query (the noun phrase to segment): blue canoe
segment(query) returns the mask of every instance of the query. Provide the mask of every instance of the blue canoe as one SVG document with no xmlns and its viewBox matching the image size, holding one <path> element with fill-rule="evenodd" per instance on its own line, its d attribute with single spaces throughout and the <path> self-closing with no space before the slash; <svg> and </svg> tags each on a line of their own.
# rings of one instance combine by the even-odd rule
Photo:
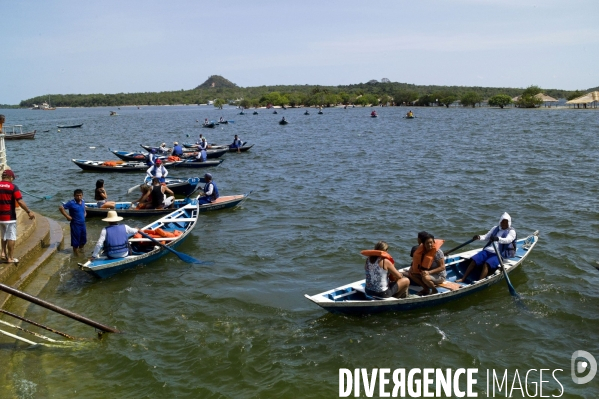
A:
<svg viewBox="0 0 599 399">
<path fill-rule="evenodd" d="M 169 253 L 169 251 L 161 246 L 155 245 L 147 238 L 130 238 L 129 241 L 133 252 L 128 256 L 124 258 L 111 259 L 102 255 L 93 261 L 89 261 L 84 264 L 79 264 L 80 269 L 93 275 L 102 278 L 110 277 L 119 272 L 144 264 L 148 264 Z M 171 213 L 142 228 L 142 230 L 155 230 L 159 228 L 167 232 L 181 231 L 181 235 L 170 238 L 161 238 L 158 240 L 165 243 L 165 245 L 171 248 L 175 248 L 182 243 L 192 230 L 196 224 L 198 216 L 198 210 L 196 205 L 189 204 Z"/>
<path fill-rule="evenodd" d="M 500 268 L 493 274 L 481 280 L 473 281 L 469 276 L 467 282 L 463 283 L 454 282 L 462 276 L 472 257 L 483 249 L 481 248 L 449 256 L 445 259 L 447 275 L 447 282 L 437 287 L 438 293 L 421 297 L 415 294 L 422 289 L 419 285 L 410 285 L 408 297 L 403 299 L 391 298 L 374 298 L 365 294 L 365 279 L 311 296 L 305 294 L 306 298 L 332 313 L 345 314 L 366 314 L 392 310 L 397 311 L 404 311 L 440 305 L 456 300 L 480 291 L 503 280 L 503 275 Z M 517 241 L 517 250 L 514 258 L 504 259 L 504 266 L 508 274 L 515 270 L 524 260 L 538 241 L 538 231 L 535 231 L 532 235 Z M 409 266 L 398 271 L 407 271 Z"/>
<path fill-rule="evenodd" d="M 173 201 L 173 207 L 165 209 L 136 209 L 137 203 L 129 202 L 115 202 L 115 209 L 119 216 L 128 217 L 138 217 L 161 216 L 170 213 L 175 209 L 181 208 L 189 204 L 197 206 L 199 212 L 207 212 L 224 209 L 229 209 L 237 207 L 243 204 L 252 191 L 246 194 L 226 196 L 220 196 L 218 199 L 211 203 L 198 205 L 198 200 L 199 196 L 195 198 L 191 198 L 187 197 L 183 199 L 177 199 Z M 107 212 L 112 209 L 104 208 L 98 208 L 97 203 L 86 203 L 86 211 L 87 217 L 106 217 Z"/>
</svg>

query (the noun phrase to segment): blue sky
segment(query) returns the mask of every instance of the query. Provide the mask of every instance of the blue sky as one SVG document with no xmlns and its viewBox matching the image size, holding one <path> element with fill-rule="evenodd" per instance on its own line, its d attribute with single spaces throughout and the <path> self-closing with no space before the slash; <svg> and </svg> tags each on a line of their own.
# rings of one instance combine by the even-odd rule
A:
<svg viewBox="0 0 599 399">
<path fill-rule="evenodd" d="M 0 103 L 15 104 L 22 100 L 43 94 L 146 92 L 192 89 L 214 74 L 221 75 L 242 87 L 283 84 L 342 85 L 387 78 L 393 81 L 418 84 L 507 87 L 535 86 L 572 90 L 599 86 L 598 60 L 599 56 L 599 0 L 562 1 L 550 0 L 360 1 L 298 1 L 294 2 L 208 1 L 67 1 L 0 1 L 2 24 L 0 31 Z"/>
</svg>

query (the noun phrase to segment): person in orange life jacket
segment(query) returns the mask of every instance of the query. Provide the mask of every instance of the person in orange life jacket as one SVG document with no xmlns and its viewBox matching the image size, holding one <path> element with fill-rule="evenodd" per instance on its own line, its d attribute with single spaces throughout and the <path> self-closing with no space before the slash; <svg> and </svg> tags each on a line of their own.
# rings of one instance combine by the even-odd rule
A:
<svg viewBox="0 0 599 399">
<path fill-rule="evenodd" d="M 368 255 L 373 252 L 376 254 L 367 257 L 364 268 L 366 277 L 365 291 L 367 295 L 378 297 L 387 298 L 392 296 L 398 298 L 406 298 L 411 281 L 395 268 L 393 258 L 386 252 L 388 248 L 388 244 L 383 241 L 379 241 L 375 246 L 373 251 L 362 251 L 363 254 Z"/>
<path fill-rule="evenodd" d="M 212 180 L 212 176 L 210 173 L 206 173 L 204 176 L 206 183 L 203 189 L 204 196 L 198 199 L 199 204 L 206 204 L 214 202 L 215 200 L 219 198 L 219 194 L 218 189 L 216 185 Z"/>
<path fill-rule="evenodd" d="M 439 293 L 435 286 L 444 282 L 447 276 L 446 271 L 444 253 L 440 248 L 444 240 L 436 240 L 432 234 L 427 234 L 421 238 L 422 242 L 418 247 L 414 253 L 409 275 L 412 280 L 423 288 L 418 294 L 422 296 Z"/>
<path fill-rule="evenodd" d="M 163 167 L 161 159 L 156 159 L 155 165 L 151 166 L 147 171 L 147 175 L 152 178 L 156 177 L 161 181 L 159 182 L 164 183 L 166 178 L 168 174 L 168 172 L 164 166 Z"/>
<path fill-rule="evenodd" d="M 152 180 L 152 185 L 151 190 L 149 194 L 150 205 L 145 208 L 150 209 L 163 209 L 168 207 L 172 205 L 174 198 L 174 194 L 165 184 L 161 184 L 160 180 L 155 177 Z M 169 196 L 167 199 L 167 194 Z"/>
<path fill-rule="evenodd" d="M 413 258 L 414 254 L 419 247 L 423 242 L 423 240 L 427 237 L 428 237 L 429 233 L 425 231 L 422 231 L 417 234 L 417 242 L 418 244 L 412 247 L 410 253 L 410 257 Z M 409 270 L 407 271 L 402 272 L 404 276 L 412 280 L 410 276 Z"/>
<path fill-rule="evenodd" d="M 488 241 L 483 250 L 473 256 L 463 277 L 455 282 L 465 282 L 468 277 L 475 267 L 481 269 L 479 279 L 482 279 L 495 272 L 499 265 L 499 260 L 492 244 L 493 240 L 497 245 L 502 258 L 510 258 L 514 256 L 516 251 L 516 246 L 517 234 L 515 230 L 511 225 L 511 216 L 506 212 L 500 216 L 499 225 L 494 227 L 483 236 L 475 235 L 472 240 Z"/>
<path fill-rule="evenodd" d="M 116 211 L 110 210 L 112 211 L 108 211 L 107 217 L 101 220 L 109 223 L 108 227 L 103 228 L 93 252 L 89 260 L 92 261 L 98 257 L 101 250 L 104 249 L 104 252 L 108 258 L 125 258 L 129 253 L 129 247 L 128 238 L 134 234 L 137 233 L 138 229 L 129 227 L 128 225 L 119 225 L 117 222 L 124 219 L 118 215 Z"/>
<path fill-rule="evenodd" d="M 10 263 L 18 263 L 18 258 L 12 258 L 17 236 L 17 231 L 16 202 L 23 209 L 31 220 L 35 219 L 35 216 L 23 200 L 21 193 L 17 186 L 12 183 L 16 177 L 12 170 L 8 169 L 2 172 L 2 179 L 0 182 L 0 235 L 2 238 L 2 259 L 6 259 L 5 262 Z"/>
<path fill-rule="evenodd" d="M 155 163 L 157 159 L 156 152 L 157 154 L 157 150 L 154 148 L 152 148 L 150 152 L 148 154 L 146 164 L 149 166 L 153 166 Z"/>
<path fill-rule="evenodd" d="M 104 187 L 104 180 L 99 178 L 96 182 L 96 186 L 95 191 L 94 198 L 97 202 L 97 208 L 105 208 L 114 209 L 116 205 L 116 202 L 107 200 L 107 195 L 106 191 Z"/>
<path fill-rule="evenodd" d="M 171 155 L 173 156 L 182 157 L 183 153 L 183 149 L 182 148 L 179 144 L 178 142 L 174 142 L 174 145 L 173 150 Z"/>
</svg>

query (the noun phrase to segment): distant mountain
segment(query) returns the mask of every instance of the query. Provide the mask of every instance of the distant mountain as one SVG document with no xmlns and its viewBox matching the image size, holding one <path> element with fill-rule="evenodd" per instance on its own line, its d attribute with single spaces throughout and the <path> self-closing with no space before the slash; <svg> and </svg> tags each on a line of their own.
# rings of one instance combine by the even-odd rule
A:
<svg viewBox="0 0 599 399">
<path fill-rule="evenodd" d="M 212 75 L 202 84 L 196 87 L 195 89 L 214 88 L 234 88 L 238 86 L 225 78 L 219 75 Z"/>
</svg>

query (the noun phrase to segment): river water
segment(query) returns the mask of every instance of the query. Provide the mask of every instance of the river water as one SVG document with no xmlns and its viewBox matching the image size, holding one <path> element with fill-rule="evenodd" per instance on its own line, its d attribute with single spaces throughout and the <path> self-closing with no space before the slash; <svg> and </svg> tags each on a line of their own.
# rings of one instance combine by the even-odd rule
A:
<svg viewBox="0 0 599 399">
<path fill-rule="evenodd" d="M 327 398 L 339 396 L 339 369 L 406 368 L 478 368 L 478 397 L 489 397 L 486 372 L 507 373 L 512 397 L 522 397 L 515 374 L 531 395 L 543 379 L 543 394 L 574 398 L 597 398 L 599 376 L 586 385 L 574 384 L 570 375 L 572 352 L 585 349 L 599 360 L 599 272 L 598 153 L 599 114 L 595 110 L 415 108 L 416 119 L 404 120 L 405 108 L 378 108 L 379 118 L 369 118 L 371 108 L 325 109 L 323 116 L 296 109 L 240 114 L 232 107 L 220 111 L 203 105 L 168 107 L 121 107 L 116 117 L 109 117 L 109 108 L 59 109 L 55 111 L 3 110 L 7 125 L 22 124 L 25 130 L 38 129 L 35 141 L 7 142 L 8 160 L 32 210 L 61 221 L 58 202 L 72 198 L 72 189 L 81 188 L 92 201 L 95 179 L 104 178 L 110 200 L 135 199 L 125 191 L 140 181 L 141 174 L 99 174 L 81 171 L 70 159 L 116 159 L 107 149 L 139 150 L 139 144 L 194 140 L 202 132 L 210 142 L 229 143 L 235 134 L 256 146 L 246 154 L 226 154 L 222 166 L 211 170 L 222 196 L 254 191 L 242 208 L 205 214 L 179 250 L 201 259 L 215 261 L 213 266 L 185 264 L 173 255 L 102 281 L 80 272 L 68 246 L 50 262 L 59 270 L 39 295 L 57 304 L 126 332 L 95 340 L 91 328 L 39 309 L 29 309 L 30 316 L 88 341 L 71 347 L 32 347 L 0 337 L 0 364 L 9 366 L 0 379 L 1 397 L 36 398 L 280 398 L 284 397 Z M 363 278 L 363 259 L 358 253 L 382 239 L 390 242 L 390 252 L 400 264 L 406 263 L 417 232 L 424 229 L 446 240 L 445 250 L 491 229 L 505 210 L 510 213 L 520 238 L 540 229 L 540 242 L 519 270 L 509 277 L 529 311 L 517 308 L 504 283 L 443 307 L 351 317 L 332 315 L 303 298 Z M 214 129 L 201 129 L 196 121 L 222 117 L 236 122 Z M 95 241 L 104 222 L 88 221 L 89 239 Z M 84 127 L 57 131 L 56 124 L 80 124 Z M 541 377 L 536 371 L 524 377 L 529 369 L 551 369 Z M 126 220 L 129 225 L 140 227 L 150 221 Z M 291 122 L 284 127 L 276 123 L 283 115 Z M 34 197 L 53 195 L 48 202 Z"/>
</svg>

